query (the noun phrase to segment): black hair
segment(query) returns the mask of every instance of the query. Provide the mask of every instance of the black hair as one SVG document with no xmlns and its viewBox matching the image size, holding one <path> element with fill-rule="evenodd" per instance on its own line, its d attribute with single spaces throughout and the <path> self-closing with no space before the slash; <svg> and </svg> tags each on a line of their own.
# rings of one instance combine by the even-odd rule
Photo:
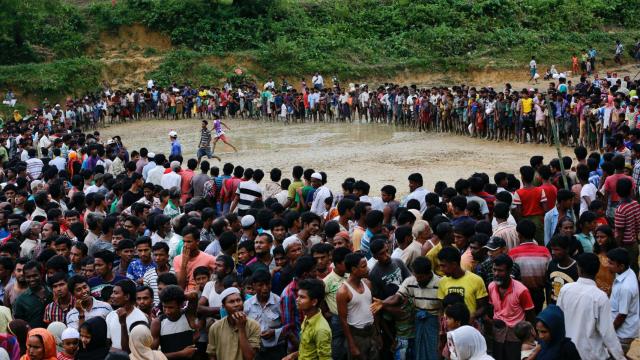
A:
<svg viewBox="0 0 640 360">
<path fill-rule="evenodd" d="M 302 277 L 306 273 L 312 271 L 316 264 L 316 260 L 311 256 L 305 255 L 299 258 L 298 258 L 295 264 L 294 269 L 294 273 L 296 277 Z"/>
<path fill-rule="evenodd" d="M 315 279 L 306 279 L 298 282 L 298 290 L 305 290 L 310 298 L 313 299 L 318 300 L 318 307 L 325 296 L 325 289 L 324 284 L 321 280 Z"/>
<path fill-rule="evenodd" d="M 222 254 L 217 257 L 216 258 L 216 262 L 219 261 L 221 261 L 224 265 L 226 270 L 231 271 L 233 270 L 235 266 L 234 261 L 232 257 L 228 255 L 227 255 Z"/>
<path fill-rule="evenodd" d="M 85 283 L 89 284 L 87 278 L 81 275 L 72 275 L 67 281 L 68 288 L 71 293 L 73 293 L 75 289 L 75 286 L 79 284 Z"/>
<path fill-rule="evenodd" d="M 493 262 L 495 266 L 499 266 L 506 265 L 507 271 L 511 272 L 510 271 L 513 267 L 513 260 L 506 254 L 499 254 L 493 261 Z"/>
<path fill-rule="evenodd" d="M 271 282 L 271 276 L 269 272 L 261 269 L 252 274 L 251 278 L 250 279 L 252 284 L 259 283 L 265 283 L 270 284 Z"/>
<path fill-rule="evenodd" d="M 166 273 L 162 273 L 158 275 L 157 283 L 159 284 L 161 283 L 167 285 L 178 285 L 178 281 L 176 276 L 174 273 L 168 272 Z"/>
<path fill-rule="evenodd" d="M 614 248 L 616 249 L 609 250 L 606 255 L 608 259 L 617 263 L 620 264 L 624 265 L 625 269 L 627 269 L 630 265 L 630 255 L 627 249 L 623 248 Z"/>
<path fill-rule="evenodd" d="M 205 266 L 199 266 L 195 268 L 193 272 L 193 276 L 194 278 L 200 275 L 204 275 L 208 277 L 211 275 L 211 271 L 209 267 Z"/>
<path fill-rule="evenodd" d="M 456 303 L 449 306 L 445 309 L 445 313 L 446 317 L 454 319 L 456 321 L 460 322 L 461 325 L 468 325 L 470 318 L 470 313 L 467 307 L 464 302 L 462 303 Z"/>
<path fill-rule="evenodd" d="M 120 287 L 124 293 L 124 294 L 129 296 L 129 303 L 130 303 L 134 304 L 136 300 L 136 285 L 132 280 L 128 279 L 124 279 L 119 281 L 114 285 Z"/>
<path fill-rule="evenodd" d="M 590 278 L 595 278 L 599 270 L 600 262 L 598 256 L 592 253 L 583 253 L 578 256 L 576 260 L 578 264 L 579 269 L 583 275 L 585 275 Z"/>
<path fill-rule="evenodd" d="M 68 275 L 66 272 L 62 272 L 58 271 L 59 272 L 56 272 L 52 275 L 47 277 L 47 285 L 51 288 L 52 288 L 54 284 L 60 281 L 65 281 L 66 284 Z"/>
<path fill-rule="evenodd" d="M 152 247 L 152 251 L 163 250 L 168 254 L 169 252 L 169 247 L 167 243 L 160 241 L 153 245 Z"/>
<path fill-rule="evenodd" d="M 523 219 L 517 224 L 516 229 L 517 232 L 522 235 L 522 237 L 526 240 L 530 240 L 534 238 L 536 230 L 536 225 L 532 221 L 527 219 Z"/>
<path fill-rule="evenodd" d="M 137 248 L 138 245 L 144 244 L 148 244 L 150 248 L 152 245 L 152 241 L 150 237 L 146 236 L 140 236 L 135 242 L 135 247 Z"/>
<path fill-rule="evenodd" d="M 330 244 L 321 242 L 321 243 L 314 244 L 311 248 L 309 252 L 312 255 L 316 253 L 323 254 L 330 254 L 333 250 L 333 246 Z"/>
<path fill-rule="evenodd" d="M 161 292 L 160 291 L 159 298 L 161 303 L 168 303 L 174 301 L 180 306 L 183 304 L 186 299 L 185 294 L 183 289 L 177 285 L 172 284 L 165 286 Z"/>
<path fill-rule="evenodd" d="M 152 288 L 150 286 L 146 285 L 141 285 L 136 287 L 136 293 L 145 291 L 149 291 L 151 295 L 151 299 L 152 298 L 154 297 L 154 292 Z"/>
<path fill-rule="evenodd" d="M 438 260 L 442 262 L 443 261 L 455 263 L 460 264 L 461 256 L 460 251 L 452 247 L 443 247 L 437 256 Z"/>
<path fill-rule="evenodd" d="M 432 267 L 431 263 L 428 258 L 427 258 L 423 256 L 418 256 L 420 257 L 415 258 L 411 265 L 415 274 L 427 274 L 431 273 L 432 269 Z"/>
</svg>

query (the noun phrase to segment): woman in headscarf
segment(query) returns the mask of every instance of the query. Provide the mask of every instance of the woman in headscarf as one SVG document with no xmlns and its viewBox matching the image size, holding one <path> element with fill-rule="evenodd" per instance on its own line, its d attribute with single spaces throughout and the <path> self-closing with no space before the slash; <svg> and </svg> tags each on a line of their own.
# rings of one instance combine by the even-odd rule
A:
<svg viewBox="0 0 640 360">
<path fill-rule="evenodd" d="M 129 347 L 131 350 L 130 359 L 135 360 L 167 360 L 166 356 L 161 352 L 156 350 L 152 350 L 151 347 L 153 339 L 149 327 L 144 323 L 137 324 L 139 325 L 134 324 L 129 337 Z"/>
<path fill-rule="evenodd" d="M 47 331 L 53 335 L 55 340 L 57 351 L 61 351 L 62 349 L 62 344 L 61 337 L 63 332 L 67 327 L 64 323 L 60 322 L 53 322 L 47 327 Z"/>
<path fill-rule="evenodd" d="M 20 348 L 20 355 L 24 355 L 26 352 L 27 334 L 29 330 L 29 326 L 27 322 L 21 319 L 17 319 L 10 322 L 8 328 L 8 332 L 12 335 L 16 337 Z"/>
<path fill-rule="evenodd" d="M 36 328 L 28 331 L 27 350 L 26 354 L 21 357 L 21 360 L 57 360 L 57 355 L 55 339 L 52 334 L 45 329 L 41 328 Z"/>
<path fill-rule="evenodd" d="M 534 352 L 538 351 L 535 360 L 555 360 L 559 359 L 566 360 L 579 360 L 580 356 L 574 344 L 570 339 L 566 337 L 565 332 L 564 315 L 562 310 L 557 305 L 550 305 L 538 315 L 536 323 L 536 328 L 538 335 L 540 346 Z"/>
<path fill-rule="evenodd" d="M 104 360 L 109 351 L 110 347 L 107 341 L 107 326 L 105 320 L 100 317 L 95 317 L 84 322 L 80 327 L 80 346 L 77 358 L 79 360 Z"/>
<path fill-rule="evenodd" d="M 451 359 L 464 360 L 493 360 L 493 357 L 487 355 L 487 348 L 485 339 L 480 332 L 471 326 L 465 325 L 447 333 L 447 341 L 451 356 Z"/>
</svg>

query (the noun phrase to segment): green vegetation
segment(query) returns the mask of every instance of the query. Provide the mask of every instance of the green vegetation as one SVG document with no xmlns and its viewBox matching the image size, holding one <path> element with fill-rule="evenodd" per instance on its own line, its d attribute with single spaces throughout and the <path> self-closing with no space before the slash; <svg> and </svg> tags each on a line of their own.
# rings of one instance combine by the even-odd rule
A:
<svg viewBox="0 0 640 360">
<path fill-rule="evenodd" d="M 161 83 L 187 80 L 196 83 L 207 83 L 224 77 L 231 69 L 221 69 L 205 61 L 209 55 L 225 56 L 240 53 L 249 57 L 266 74 L 302 75 L 320 71 L 327 76 L 337 75 L 341 78 L 356 78 L 388 76 L 405 69 L 432 71 L 469 70 L 489 67 L 496 68 L 523 67 L 534 53 L 542 64 L 569 64 L 571 54 L 592 45 L 599 50 L 602 58 L 611 58 L 615 39 L 621 39 L 629 50 L 634 40 L 640 36 L 640 8 L 622 0 L 351 0 L 118 0 L 115 7 L 108 1 L 97 1 L 81 8 L 58 0 L 1 0 L 0 15 L 5 20 L 0 25 L 0 64 L 33 63 L 77 57 L 88 52 L 88 47 L 96 42 L 100 31 L 112 31 L 122 25 L 139 23 L 168 35 L 176 49 L 167 53 L 161 64 L 151 75 Z M 37 71 L 29 71 L 23 76 L 27 84 L 14 83 L 19 89 L 27 88 L 40 79 Z M 145 48 L 144 57 L 159 55 L 156 49 Z M 99 79 L 99 69 L 91 68 L 95 73 L 85 77 L 91 81 Z M 63 68 L 70 64 L 54 62 L 48 67 Z M 67 88 L 77 90 L 75 82 L 65 84 Z M 88 65 L 92 60 L 84 59 L 79 61 Z M 37 70 L 39 65 L 24 65 Z M 49 89 L 62 90 L 54 86 L 44 86 Z"/>
</svg>

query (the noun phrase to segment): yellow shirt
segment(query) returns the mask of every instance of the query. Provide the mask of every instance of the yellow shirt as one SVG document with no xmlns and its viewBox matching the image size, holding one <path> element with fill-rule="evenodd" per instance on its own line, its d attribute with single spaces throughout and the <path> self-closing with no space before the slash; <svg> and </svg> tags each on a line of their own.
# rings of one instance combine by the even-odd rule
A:
<svg viewBox="0 0 640 360">
<path fill-rule="evenodd" d="M 465 275 L 457 279 L 447 276 L 443 277 L 440 281 L 438 291 L 438 298 L 443 300 L 446 295 L 453 293 L 461 294 L 464 298 L 465 303 L 471 314 L 475 312 L 477 308 L 477 299 L 487 298 L 488 294 L 483 281 L 478 275 L 465 270 Z"/>
<path fill-rule="evenodd" d="M 532 111 L 533 107 L 533 99 L 529 98 L 525 98 L 527 99 L 522 99 L 522 107 L 523 113 L 529 113 Z"/>
<path fill-rule="evenodd" d="M 439 261 L 437 257 L 437 256 L 442 248 L 442 243 L 440 242 L 427 252 L 426 256 L 431 263 L 433 271 L 439 276 L 444 276 L 444 273 L 440 270 L 439 265 Z"/>
<path fill-rule="evenodd" d="M 338 315 L 336 299 L 337 291 L 347 278 L 347 275 L 341 276 L 335 273 L 335 271 L 331 271 L 323 280 L 325 288 L 325 301 L 327 305 L 330 312 L 334 315 Z"/>
<path fill-rule="evenodd" d="M 301 332 L 298 358 L 306 360 L 332 360 L 331 356 L 332 352 L 331 348 L 332 340 L 332 333 L 329 324 L 319 311 L 313 316 L 304 320 L 301 325 Z"/>
<path fill-rule="evenodd" d="M 298 189 L 303 187 L 304 185 L 302 181 L 293 181 L 288 188 L 288 193 L 287 197 L 292 201 L 291 206 L 291 208 L 295 208 L 297 204 L 294 202 L 296 195 Z"/>
</svg>

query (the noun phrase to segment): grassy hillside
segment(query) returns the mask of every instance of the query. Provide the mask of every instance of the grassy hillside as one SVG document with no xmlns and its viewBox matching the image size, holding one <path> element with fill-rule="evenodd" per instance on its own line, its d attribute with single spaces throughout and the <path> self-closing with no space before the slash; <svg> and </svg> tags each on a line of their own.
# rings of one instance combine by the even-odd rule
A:
<svg viewBox="0 0 640 360">
<path fill-rule="evenodd" d="M 531 55 L 536 55 L 542 63 L 567 63 L 572 53 L 591 45 L 596 46 L 605 59 L 610 58 L 615 39 L 621 39 L 630 49 L 634 39 L 640 37 L 640 8 L 622 0 L 255 0 L 117 0 L 116 7 L 109 1 L 88 2 L 53 0 L 0 0 L 0 16 L 7 20 L 0 23 L 0 65 L 29 64 L 10 68 L 0 68 L 0 86 L 11 85 L 31 92 L 30 84 L 48 80 L 47 92 L 82 91 L 97 86 L 101 75 L 99 58 L 110 55 L 99 52 L 101 34 L 116 34 L 121 25 L 141 24 L 170 38 L 173 50 L 159 54 L 151 47 L 144 49 L 145 55 L 160 56 L 149 71 L 162 83 L 185 80 L 213 82 L 229 73 L 230 69 L 208 61 L 212 57 L 241 57 L 252 64 L 258 75 L 301 75 L 320 71 L 327 76 L 336 75 L 344 79 L 388 76 L 405 69 L 425 71 L 460 71 L 490 68 L 511 68 L 525 64 Z M 63 73 L 65 81 L 52 82 L 50 71 Z M 82 72 L 74 72 L 79 62 L 85 64 Z M 7 76 L 17 69 L 24 74 Z"/>
</svg>

